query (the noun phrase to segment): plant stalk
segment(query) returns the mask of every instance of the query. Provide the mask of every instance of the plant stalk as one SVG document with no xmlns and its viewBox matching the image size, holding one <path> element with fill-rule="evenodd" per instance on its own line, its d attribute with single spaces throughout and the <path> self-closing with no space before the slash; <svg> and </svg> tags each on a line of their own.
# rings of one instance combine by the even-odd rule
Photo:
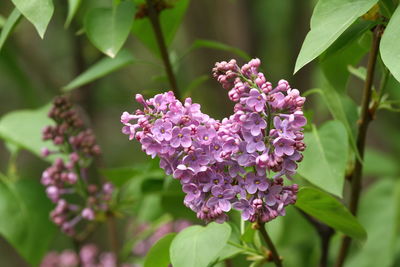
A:
<svg viewBox="0 0 400 267">
<path fill-rule="evenodd" d="M 119 250 L 118 235 L 116 226 L 115 221 L 115 219 L 112 214 L 110 214 L 107 219 L 108 237 L 110 244 L 112 250 L 115 256 L 116 261 L 117 263 L 117 267 L 120 267 Z"/>
<path fill-rule="evenodd" d="M 361 107 L 361 116 L 359 122 L 357 140 L 357 148 L 360 155 L 360 159 L 356 159 L 355 166 L 351 178 L 351 191 L 349 207 L 350 212 L 355 216 L 357 213 L 360 195 L 362 187 L 362 171 L 366 138 L 368 127 L 373 118 L 372 110 L 369 107 L 371 102 L 372 90 L 375 69 L 381 36 L 383 32 L 383 25 L 378 24 L 373 31 L 373 37 L 371 49 L 368 60 L 366 81 L 364 86 Z M 336 264 L 336 267 L 342 267 L 346 258 L 352 239 L 348 236 L 344 236 L 341 245 Z"/>
<path fill-rule="evenodd" d="M 327 267 L 328 265 L 328 258 L 329 254 L 330 242 L 331 238 L 335 232 L 334 229 L 323 223 L 299 209 L 297 209 L 313 226 L 316 230 L 320 238 L 321 244 L 321 254 L 319 266 L 322 267 Z"/>
<path fill-rule="evenodd" d="M 181 96 L 177 84 L 168 53 L 167 47 L 165 41 L 162 31 L 159 19 L 159 14 L 154 5 L 154 0 L 146 0 L 147 5 L 148 9 L 148 16 L 150 20 L 156 39 L 160 52 L 169 82 L 172 90 L 177 98 L 181 100 Z"/>
<path fill-rule="evenodd" d="M 282 267 L 282 260 L 276 248 L 268 234 L 265 228 L 265 223 L 259 223 L 259 225 L 258 229 L 260 232 L 269 249 L 271 253 L 272 259 L 275 264 L 275 266 L 280 267 Z"/>
</svg>

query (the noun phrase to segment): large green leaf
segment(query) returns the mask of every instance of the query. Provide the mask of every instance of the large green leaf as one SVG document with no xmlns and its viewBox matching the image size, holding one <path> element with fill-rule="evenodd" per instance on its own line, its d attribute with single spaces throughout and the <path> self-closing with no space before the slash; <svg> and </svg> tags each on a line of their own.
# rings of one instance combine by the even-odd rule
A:
<svg viewBox="0 0 400 267">
<path fill-rule="evenodd" d="M 4 25 L 0 35 L 0 51 L 6 40 L 20 19 L 21 17 L 21 13 L 17 10 L 19 9 L 14 9 L 13 11 L 7 19 Z"/>
<path fill-rule="evenodd" d="M 114 58 L 125 42 L 130 32 L 133 23 L 133 19 L 135 12 L 135 6 L 132 1 L 123 1 L 112 8 L 96 8 L 88 12 L 86 16 L 84 25 L 86 33 L 90 41 L 101 51 L 110 57 Z"/>
<path fill-rule="evenodd" d="M 192 226 L 185 229 L 178 234 L 172 242 L 170 249 L 171 264 L 175 267 L 206 267 L 215 260 L 219 253 L 225 246 L 230 236 L 231 228 L 228 223 L 220 224 L 213 222 L 205 226 Z"/>
<path fill-rule="evenodd" d="M 53 0 L 12 0 L 12 1 L 18 10 L 34 25 L 39 34 L 41 38 L 43 38 L 48 25 L 50 21 L 54 11 Z"/>
<path fill-rule="evenodd" d="M 354 102 L 349 96 L 342 94 L 338 92 L 329 84 L 326 81 L 321 91 L 324 101 L 328 108 L 334 119 L 342 122 L 346 129 L 350 142 L 353 151 L 359 159 L 359 153 L 357 149 L 356 142 L 357 126 L 356 122 L 358 119 L 357 105 Z"/>
<path fill-rule="evenodd" d="M 174 0 L 176 1 L 171 1 L 173 6 L 164 10 L 162 10 L 159 16 L 161 27 L 166 45 L 169 46 L 172 42 L 178 28 L 181 23 L 190 1 L 188 0 Z M 160 54 L 156 39 L 149 19 L 146 16 L 146 18 L 135 19 L 132 29 L 133 34 L 151 51 L 156 55 L 160 55 Z M 137 2 L 143 2 L 142 0 Z"/>
<path fill-rule="evenodd" d="M 327 49 L 356 19 L 368 11 L 378 0 L 319 0 L 313 12 L 310 25 L 310 30 L 305 39 L 295 65 L 295 72 L 314 59 Z"/>
<path fill-rule="evenodd" d="M 346 87 L 349 76 L 348 66 L 358 64 L 362 57 L 369 51 L 359 44 L 359 41 L 362 36 L 373 24 L 373 23 L 363 21 L 353 24 L 341 37 L 339 37 L 332 45 L 321 57 L 321 67 L 326 78 L 336 91 L 345 92 Z M 369 35 L 369 32 L 365 33 Z"/>
<path fill-rule="evenodd" d="M 65 26 L 66 28 L 69 27 L 70 24 L 78 9 L 81 3 L 81 0 L 68 0 L 68 12 L 67 17 L 65 22 Z"/>
<path fill-rule="evenodd" d="M 69 91 L 76 88 L 80 87 L 93 81 L 104 76 L 125 66 L 134 62 L 135 60 L 131 53 L 125 50 L 121 50 L 115 58 L 104 58 L 98 62 L 93 65 L 65 86 L 63 87 L 63 91 Z"/>
<path fill-rule="evenodd" d="M 400 6 L 398 6 L 392 17 L 389 22 L 383 34 L 380 46 L 380 51 L 382 59 L 385 64 L 396 79 L 400 82 L 400 32 Z"/>
<path fill-rule="evenodd" d="M 360 239 L 365 239 L 367 235 L 363 227 L 341 202 L 325 192 L 309 187 L 305 187 L 300 189 L 297 197 L 296 206 L 308 214 L 337 230 L 353 238 Z"/>
<path fill-rule="evenodd" d="M 46 116 L 51 106 L 47 105 L 37 110 L 21 110 L 12 112 L 5 115 L 0 119 L 0 138 L 1 138 L 31 152 L 40 157 L 41 157 L 41 149 L 45 147 L 49 148 L 51 150 L 56 150 L 52 142 L 46 142 L 42 140 L 42 131 L 45 126 L 49 125 L 53 125 L 53 121 Z"/>
<path fill-rule="evenodd" d="M 52 206 L 45 194 L 42 186 L 34 180 L 21 180 L 16 183 L 9 183 L 4 180 L 0 182 L 0 218 L 0 232 L 31 265 L 36 266 L 40 263 L 41 259 L 46 251 L 55 233 L 56 229 L 55 225 L 49 219 L 49 213 Z"/>
<path fill-rule="evenodd" d="M 176 235 L 176 233 L 169 233 L 159 240 L 153 246 L 149 251 L 146 256 L 144 264 L 144 267 L 167 267 L 170 263 L 170 258 L 169 254 L 170 246 L 172 242 Z"/>
<path fill-rule="evenodd" d="M 398 195 L 400 183 L 392 179 L 383 179 L 371 186 L 365 194 L 360 204 L 358 216 L 360 221 L 365 227 L 368 233 L 368 239 L 363 247 L 360 248 L 348 262 L 348 266 L 367 267 L 373 267 L 378 266 L 383 267 L 396 266 L 392 264 L 395 256 L 395 246 L 399 236 L 399 228 L 398 213 L 400 209 L 400 204 Z"/>
<path fill-rule="evenodd" d="M 341 197 L 342 195 L 348 150 L 348 139 L 346 130 L 341 122 L 337 121 L 330 121 L 326 123 L 318 130 L 314 127 L 311 133 L 305 133 L 305 137 L 304 140 L 308 148 L 303 153 L 304 157 L 303 161 L 299 164 L 298 173 L 310 182 L 331 193 Z"/>
</svg>

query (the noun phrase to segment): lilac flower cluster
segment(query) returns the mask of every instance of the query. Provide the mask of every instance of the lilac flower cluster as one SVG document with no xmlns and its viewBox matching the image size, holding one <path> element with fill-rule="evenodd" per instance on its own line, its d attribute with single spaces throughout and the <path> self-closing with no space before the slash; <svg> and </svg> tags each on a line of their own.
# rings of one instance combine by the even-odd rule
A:
<svg viewBox="0 0 400 267">
<path fill-rule="evenodd" d="M 119 266 L 124 267 L 133 267 L 133 265 L 127 264 L 123 264 L 117 265 L 116 257 L 113 253 L 109 252 L 104 252 L 100 253 L 96 245 L 92 244 L 87 244 L 80 249 L 79 254 L 71 250 L 65 250 L 61 252 L 49 252 L 42 261 L 40 265 L 42 267 L 101 267 L 115 267 Z"/>
<path fill-rule="evenodd" d="M 53 106 L 49 113 L 49 117 L 57 123 L 53 126 L 47 126 L 43 131 L 43 140 L 52 140 L 58 151 L 51 151 L 45 147 L 42 151 L 42 155 L 46 157 L 53 154 L 58 154 L 61 156 L 56 158 L 52 165 L 43 172 L 41 180 L 42 184 L 46 187 L 47 196 L 57 205 L 50 215 L 53 222 L 60 226 L 63 231 L 72 236 L 75 232 L 74 226 L 83 219 L 91 221 L 95 219 L 97 213 L 106 213 L 113 189 L 113 186 L 108 183 L 103 184 L 101 188 L 94 184 L 89 183 L 88 174 L 88 168 L 93 157 L 100 154 L 100 149 L 91 130 L 84 128 L 82 121 L 67 98 L 63 97 L 59 97 L 54 100 Z M 80 196 L 82 203 L 70 203 L 67 196 L 72 194 Z"/>
<path fill-rule="evenodd" d="M 234 61 L 216 63 L 213 75 L 229 93 L 229 98 L 236 103 L 233 115 L 220 121 L 211 118 L 200 111 L 200 105 L 193 103 L 189 97 L 182 103 L 170 92 L 159 94 L 146 101 L 140 94 L 136 96 L 136 101 L 143 105 L 143 109 L 131 114 L 125 111 L 120 118 L 124 126 L 122 130 L 131 139 L 135 138 L 140 142 L 144 151 L 153 158 L 157 156 L 160 158 L 160 166 L 168 174 L 179 180 L 186 195 L 184 204 L 197 213 L 198 218 L 207 221 L 223 222 L 228 219 L 226 213 L 233 208 L 242 212 L 242 219 L 254 222 L 266 222 L 286 213 L 284 207 L 296 201 L 297 185 L 284 185 L 283 177 L 291 178 L 296 172 L 298 162 L 302 160 L 301 152 L 304 148 L 302 127 L 307 123 L 302 111 L 305 98 L 300 96 L 299 91 L 290 87 L 287 81 L 281 80 L 275 88 L 258 69 L 260 65 L 260 59 L 254 59 L 240 68 Z"/>
</svg>

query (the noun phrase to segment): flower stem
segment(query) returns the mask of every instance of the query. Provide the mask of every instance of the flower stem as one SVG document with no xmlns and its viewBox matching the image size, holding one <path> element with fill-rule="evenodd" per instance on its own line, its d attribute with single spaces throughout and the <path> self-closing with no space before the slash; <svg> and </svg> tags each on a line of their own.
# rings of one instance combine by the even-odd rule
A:
<svg viewBox="0 0 400 267">
<path fill-rule="evenodd" d="M 259 223 L 259 225 L 258 229 L 260 232 L 269 249 L 271 252 L 272 259 L 276 266 L 278 267 L 282 267 L 282 261 L 276 248 L 268 234 L 265 228 L 265 223 Z"/>
<path fill-rule="evenodd" d="M 358 207 L 360 195 L 362 187 L 362 172 L 365 144 L 366 146 L 366 138 L 368 126 L 373 119 L 373 115 L 369 107 L 371 102 L 373 80 L 380 40 L 383 32 L 383 25 L 377 25 L 374 30 L 371 49 L 368 60 L 366 81 L 364 85 L 361 108 L 361 116 L 359 122 L 357 140 L 357 148 L 360 155 L 360 159 L 356 159 L 355 167 L 351 176 L 351 191 L 349 209 L 352 214 L 356 216 Z M 342 267 L 346 258 L 352 239 L 348 236 L 344 236 L 341 245 L 336 264 L 336 267 Z"/>
<path fill-rule="evenodd" d="M 180 94 L 170 60 L 168 53 L 167 47 L 165 41 L 160 24 L 159 18 L 159 14 L 154 5 L 154 0 L 146 0 L 147 5 L 148 9 L 148 16 L 150 20 L 156 39 L 165 68 L 171 88 L 177 98 L 179 99 L 181 98 Z"/>
<path fill-rule="evenodd" d="M 115 222 L 115 219 L 113 215 L 111 214 L 110 214 L 107 219 L 108 237 L 111 247 L 112 250 L 115 256 L 116 262 L 117 262 L 117 266 L 120 266 L 119 253 L 119 249 L 118 234 Z"/>
</svg>

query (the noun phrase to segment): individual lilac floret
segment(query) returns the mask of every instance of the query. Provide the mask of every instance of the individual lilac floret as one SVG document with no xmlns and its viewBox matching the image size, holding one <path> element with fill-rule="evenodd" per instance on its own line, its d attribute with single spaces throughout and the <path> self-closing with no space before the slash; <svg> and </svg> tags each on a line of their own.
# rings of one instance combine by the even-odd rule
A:
<svg viewBox="0 0 400 267">
<path fill-rule="evenodd" d="M 185 127 L 184 128 L 174 127 L 172 131 L 172 136 L 170 144 L 173 148 L 177 148 L 180 146 L 187 148 L 191 146 L 192 142 L 191 135 L 191 131 L 189 128 Z"/>
<path fill-rule="evenodd" d="M 247 119 L 243 124 L 244 129 L 249 130 L 253 136 L 257 136 L 261 134 L 261 130 L 266 128 L 267 126 L 267 122 L 261 118 L 261 116 L 257 113 L 251 113 Z"/>
<path fill-rule="evenodd" d="M 233 203 L 233 208 L 238 210 L 242 211 L 242 215 L 243 220 L 249 220 L 250 216 L 255 214 L 255 209 L 250 203 L 247 199 L 241 199 L 237 202 Z"/>
<path fill-rule="evenodd" d="M 158 141 L 163 141 L 163 140 L 167 141 L 171 140 L 172 136 L 171 132 L 172 130 L 172 123 L 167 121 L 164 121 L 159 119 L 155 122 L 153 128 L 152 126 L 151 130 L 155 137 Z"/>
<path fill-rule="evenodd" d="M 222 211 L 227 212 L 231 209 L 231 205 L 230 201 L 235 195 L 234 191 L 231 189 L 224 189 L 223 187 L 219 186 L 214 186 L 211 190 L 212 197 L 207 201 L 207 206 L 211 208 L 215 206 L 218 206 Z"/>
<path fill-rule="evenodd" d="M 264 110 L 266 102 L 265 98 L 266 98 L 265 94 L 260 92 L 259 90 L 252 88 L 249 93 L 249 97 L 246 100 L 246 105 L 251 108 L 255 111 L 257 112 L 261 112 Z"/>
<path fill-rule="evenodd" d="M 284 186 L 283 177 L 290 178 L 296 173 L 297 165 L 302 159 L 301 153 L 305 148 L 302 127 L 307 123 L 302 111 L 305 99 L 297 89 L 292 89 L 287 81 L 281 79 L 275 88 L 258 69 L 262 63 L 259 59 L 254 59 L 241 67 L 233 60 L 216 63 L 213 69 L 213 75 L 223 87 L 228 90 L 228 96 L 235 103 L 233 115 L 218 121 L 201 112 L 199 104 L 193 103 L 189 97 L 182 102 L 175 98 L 172 92 L 163 93 L 146 100 L 139 94 L 135 98 L 144 108 L 133 113 L 123 113 L 120 120 L 124 125 L 123 132 L 141 143 L 144 151 L 150 156 L 160 158 L 160 166 L 168 174 L 179 180 L 186 195 L 184 204 L 195 212 L 200 220 L 222 222 L 228 219 L 227 213 L 231 208 L 241 210 L 243 219 L 253 222 L 266 222 L 285 214 L 285 207 L 296 202 L 297 185 Z"/>
<path fill-rule="evenodd" d="M 269 185 L 266 178 L 261 176 L 256 175 L 255 173 L 251 172 L 252 173 L 248 173 L 246 177 L 245 186 L 246 189 L 249 194 L 255 194 L 257 190 L 264 191 L 268 189 Z"/>
</svg>

